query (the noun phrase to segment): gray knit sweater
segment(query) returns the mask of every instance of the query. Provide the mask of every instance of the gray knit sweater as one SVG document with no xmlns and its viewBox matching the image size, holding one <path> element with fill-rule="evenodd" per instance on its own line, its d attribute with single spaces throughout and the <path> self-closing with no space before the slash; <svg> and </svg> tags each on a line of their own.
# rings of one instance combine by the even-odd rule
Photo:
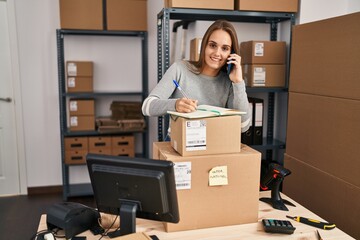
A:
<svg viewBox="0 0 360 240">
<path fill-rule="evenodd" d="M 235 109 L 246 112 L 248 113 L 242 116 L 242 132 L 245 132 L 249 128 L 251 120 L 251 114 L 249 111 L 249 104 L 246 93 L 244 81 L 237 83 L 232 83 L 227 74 L 221 71 L 216 77 L 211 77 L 200 74 L 195 74 L 189 70 L 183 61 L 177 61 L 167 70 L 159 82 L 144 101 L 142 107 L 142 111 L 145 116 L 160 116 L 164 115 L 169 111 L 175 111 L 175 103 L 178 98 L 182 98 L 183 96 L 180 91 L 176 89 L 173 80 L 176 80 L 190 99 L 198 100 L 198 105 L 204 104 Z"/>
</svg>

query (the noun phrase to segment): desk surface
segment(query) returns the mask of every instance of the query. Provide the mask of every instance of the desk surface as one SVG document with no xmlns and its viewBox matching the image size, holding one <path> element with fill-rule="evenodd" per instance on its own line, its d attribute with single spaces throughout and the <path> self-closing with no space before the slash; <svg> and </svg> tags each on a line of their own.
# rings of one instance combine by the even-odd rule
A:
<svg viewBox="0 0 360 240">
<path fill-rule="evenodd" d="M 230 226 L 202 229 L 167 233 L 164 229 L 163 224 L 159 222 L 141 219 L 137 218 L 137 232 L 145 232 L 149 235 L 155 235 L 161 240 L 216 240 L 253 239 L 251 240 L 264 239 L 286 239 L 309 240 L 314 240 L 318 239 L 316 233 L 317 228 L 297 222 L 287 218 L 286 215 L 295 216 L 301 216 L 322 221 L 326 221 L 283 194 L 282 193 L 282 198 L 290 201 L 296 205 L 296 207 L 288 206 L 289 211 L 282 211 L 274 209 L 269 205 L 263 202 L 259 201 L 259 209 L 258 222 L 254 223 Z M 261 220 L 266 218 L 271 219 L 290 220 L 293 225 L 296 229 L 294 233 L 290 235 L 284 234 L 278 234 L 266 233 L 263 229 Z M 329 230 L 324 230 L 318 229 L 321 235 L 324 240 L 345 240 L 354 239 L 336 227 L 335 229 Z M 87 236 L 87 240 L 99 239 L 100 235 L 94 236 L 89 230 L 79 235 L 83 236 Z M 40 224 L 38 230 L 38 231 L 46 229 L 46 213 L 41 216 Z M 260 192 L 260 197 L 269 197 L 271 192 L 267 191 L 265 192 Z M 107 236 L 101 239 L 109 239 Z"/>
</svg>

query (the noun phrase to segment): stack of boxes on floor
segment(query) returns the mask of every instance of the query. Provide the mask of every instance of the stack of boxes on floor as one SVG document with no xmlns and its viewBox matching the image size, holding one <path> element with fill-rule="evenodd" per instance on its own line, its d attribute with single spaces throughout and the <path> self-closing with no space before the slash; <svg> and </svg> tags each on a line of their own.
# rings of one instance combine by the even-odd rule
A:
<svg viewBox="0 0 360 240">
<path fill-rule="evenodd" d="M 360 83 L 359 79 L 360 73 L 360 30 L 359 26 L 360 18 L 360 12 L 330 19 L 295 26 L 293 30 L 293 37 L 289 95 L 289 106 L 287 136 L 287 144 L 285 158 L 285 166 L 292 171 L 292 175 L 284 182 L 284 191 L 287 195 L 327 220 L 333 223 L 356 239 L 360 239 L 358 221 L 360 210 L 360 158 Z"/>
<path fill-rule="evenodd" d="M 65 151 L 65 164 L 82 164 L 86 163 L 86 153 L 97 153 L 111 155 L 118 155 L 134 157 L 135 153 L 134 140 L 134 136 L 91 136 L 87 137 L 67 137 L 64 139 Z M 68 103 L 69 120 L 68 122 L 70 132 L 95 131 L 95 99 L 79 99 L 71 98 Z M 93 62 L 89 61 L 67 61 L 66 66 L 66 84 L 67 88 L 66 91 L 70 93 L 89 93 L 93 92 Z"/>
<path fill-rule="evenodd" d="M 246 145 L 241 146 L 241 116 L 223 116 L 219 117 L 196 119 L 188 119 L 180 117 L 172 119 L 170 124 L 171 132 L 171 142 L 154 142 L 153 147 L 153 159 L 169 160 L 175 162 L 175 170 L 180 219 L 179 224 L 165 223 L 165 228 L 168 232 L 250 223 L 258 222 L 258 211 L 260 164 L 261 154 Z"/>
</svg>

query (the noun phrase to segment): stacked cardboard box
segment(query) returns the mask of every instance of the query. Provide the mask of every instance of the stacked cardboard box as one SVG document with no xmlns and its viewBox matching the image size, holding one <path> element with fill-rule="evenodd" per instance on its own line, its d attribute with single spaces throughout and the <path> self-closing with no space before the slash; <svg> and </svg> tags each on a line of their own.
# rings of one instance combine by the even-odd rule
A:
<svg viewBox="0 0 360 240">
<path fill-rule="evenodd" d="M 357 25 L 360 21 L 360 12 L 330 19 L 295 26 L 293 30 L 293 37 L 290 82 L 289 106 L 285 166 L 291 170 L 292 174 L 284 183 L 284 193 L 312 211 L 318 214 L 330 222 L 334 222 L 337 226 L 356 239 L 360 239 L 357 220 L 360 210 L 360 180 L 359 176 L 360 168 L 359 158 L 360 154 L 360 93 L 360 68 L 359 64 L 360 54 L 359 44 L 360 40 L 360 29 Z"/>
<path fill-rule="evenodd" d="M 147 31 L 147 0 L 60 0 L 60 24 L 62 29 L 72 29 L 95 30 L 114 30 L 137 31 Z M 104 11 L 105 7 L 107 11 Z"/>
<path fill-rule="evenodd" d="M 184 0 L 164 0 L 165 9 L 166 8 L 186 8 L 207 9 L 219 9 L 230 10 L 234 10 L 234 1 L 232 0 L 224 0 L 220 1 L 216 0 L 198 0 L 194 1 Z"/>
<path fill-rule="evenodd" d="M 247 86 L 256 87 L 285 87 L 286 59 L 286 43 L 282 41 L 249 41 L 247 42 L 242 42 L 240 45 L 240 52 L 242 64 L 243 72 L 243 76 Z"/>
<path fill-rule="evenodd" d="M 252 11 L 258 11 L 277 12 L 297 12 L 298 10 L 298 0 L 235 0 L 235 10 Z"/>
<path fill-rule="evenodd" d="M 93 63 L 90 61 L 67 61 L 66 66 L 67 92 L 93 92 Z M 71 99 L 69 102 L 69 126 L 71 131 L 91 131 L 95 130 L 95 115 L 94 100 L 90 100 Z"/>
<path fill-rule="evenodd" d="M 261 154 L 247 146 L 243 146 L 241 153 L 225 154 L 215 154 L 186 157 L 182 156 L 173 149 L 169 142 L 159 142 L 153 144 L 153 159 L 168 160 L 175 163 L 175 168 L 178 202 L 179 206 L 180 222 L 176 224 L 168 223 L 164 223 L 167 232 L 197 229 L 258 222 L 259 181 L 260 171 L 260 162 Z"/>
<path fill-rule="evenodd" d="M 91 137 L 67 137 L 64 139 L 65 147 L 65 164 L 86 164 L 86 155 L 89 153 L 94 153 L 110 155 L 117 156 L 122 156 L 135 157 L 135 150 L 134 141 L 135 139 L 133 135 L 124 135 L 123 136 L 119 136 Z"/>
</svg>

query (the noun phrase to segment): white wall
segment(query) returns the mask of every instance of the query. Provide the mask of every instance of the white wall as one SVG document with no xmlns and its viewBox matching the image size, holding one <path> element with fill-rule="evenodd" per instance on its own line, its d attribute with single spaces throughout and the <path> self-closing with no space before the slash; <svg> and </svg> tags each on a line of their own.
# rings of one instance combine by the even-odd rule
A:
<svg viewBox="0 0 360 240">
<path fill-rule="evenodd" d="M 27 167 L 27 187 L 62 185 L 59 120 L 56 38 L 55 30 L 60 27 L 59 18 L 59 6 L 57 0 L 16 0 L 15 9 L 18 38 L 20 72 L 24 125 L 26 163 Z M 357 11 L 360 9 L 360 4 L 358 0 L 302 0 L 300 22 L 307 22 Z M 163 1 L 159 0 L 148 0 L 149 72 L 149 91 L 157 84 L 157 14 L 162 9 Z M 128 40 L 119 40 L 121 44 L 113 43 L 114 39 L 100 40 L 100 41 L 110 45 L 117 45 L 113 48 L 106 48 L 105 55 L 87 51 L 80 57 L 103 60 L 107 58 L 116 59 L 112 62 L 121 69 L 129 69 L 127 65 L 131 55 L 137 55 L 133 48 L 123 47 L 133 44 Z M 265 40 L 269 38 L 269 30 L 267 25 L 235 23 L 238 33 L 240 42 L 253 39 Z M 201 37 L 210 22 L 197 22 L 190 26 L 188 33 L 188 40 L 194 37 Z M 71 182 L 84 182 L 89 181 L 85 166 L 71 168 L 72 175 Z M 157 118 L 150 118 L 150 150 L 152 141 L 157 141 Z M 74 39 L 72 45 L 86 48 L 92 47 L 93 42 L 81 41 Z M 118 76 L 117 71 L 112 72 L 102 69 L 103 73 L 110 82 L 111 75 Z M 134 77 L 133 72 L 125 70 L 122 74 L 123 79 Z M 76 57 L 82 50 L 73 55 L 74 51 L 67 48 L 69 58 Z M 108 50 L 113 49 L 116 54 L 109 56 Z M 129 87 L 136 88 L 136 84 L 132 86 L 129 80 Z M 330 10 L 320 10 L 325 7 Z M 180 30 L 177 35 L 183 35 Z M 188 43 L 186 53 L 188 57 Z M 103 74 L 99 72 L 95 74 Z"/>
</svg>

